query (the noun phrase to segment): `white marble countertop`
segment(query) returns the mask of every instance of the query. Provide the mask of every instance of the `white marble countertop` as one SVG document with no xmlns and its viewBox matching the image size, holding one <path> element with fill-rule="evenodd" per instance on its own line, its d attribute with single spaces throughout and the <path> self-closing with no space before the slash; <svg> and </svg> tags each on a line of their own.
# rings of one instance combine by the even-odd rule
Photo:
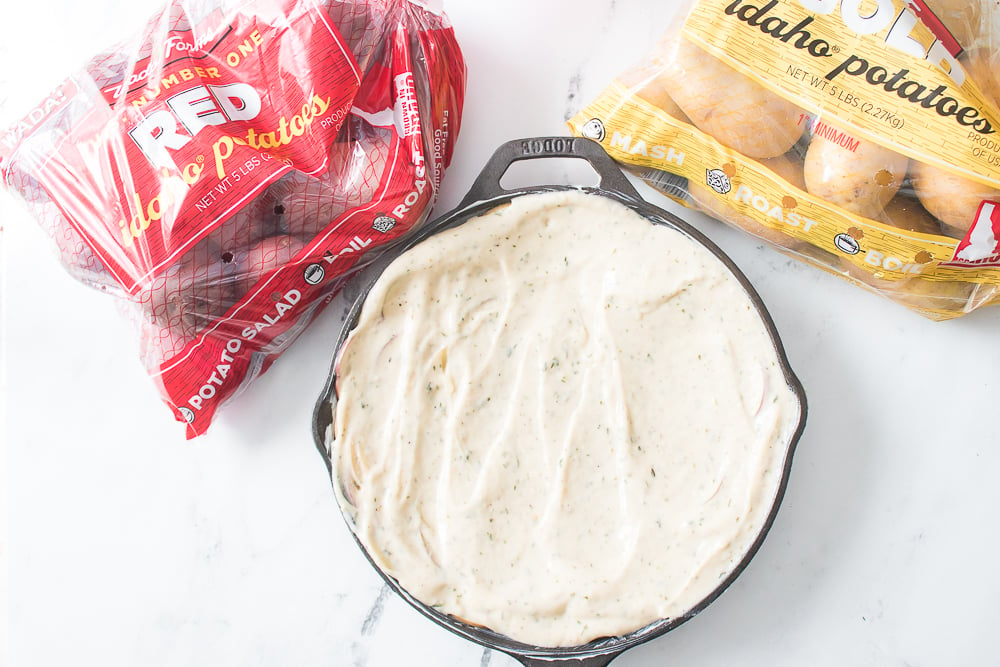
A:
<svg viewBox="0 0 1000 667">
<path fill-rule="evenodd" d="M 103 667 L 487 665 L 505 667 L 516 663 L 441 630 L 389 593 L 355 547 L 336 506 L 325 469 L 309 436 L 311 409 L 325 379 L 345 303 L 335 302 L 258 383 L 226 408 L 207 436 L 188 442 L 140 367 L 132 335 L 108 298 L 76 283 L 57 265 L 45 239 L 18 203 L 5 193 L 0 196 L 3 257 L 3 411 L 7 529 L 0 553 L 7 563 L 7 662 L 16 667 L 91 665 Z M 756 285 L 773 316 L 809 398 L 809 421 L 798 448 L 785 501 L 769 536 L 749 568 L 719 600 L 691 622 L 618 658 L 613 665 L 786 666 L 999 665 L 993 634 L 1000 621 L 995 565 L 1000 548 L 1000 420 L 1000 307 L 947 323 L 934 323 L 787 258 L 715 222 L 685 211 L 687 217 L 732 255 Z M 671 3 L 638 0 L 444 1 L 468 60 L 469 86 L 461 137 L 437 210 L 453 208 L 496 146 L 510 138 L 565 133 L 564 120 L 650 45 L 676 10 Z M 23 112 L 84 58 L 148 16 L 155 0 L 9 1 L 0 8 L 5 37 L 0 46 L 0 100 L 4 122 Z M 587 168 L 554 161 L 510 173 L 511 184 L 579 181 Z M 674 211 L 677 207 L 643 187 L 648 200 Z"/>
</svg>

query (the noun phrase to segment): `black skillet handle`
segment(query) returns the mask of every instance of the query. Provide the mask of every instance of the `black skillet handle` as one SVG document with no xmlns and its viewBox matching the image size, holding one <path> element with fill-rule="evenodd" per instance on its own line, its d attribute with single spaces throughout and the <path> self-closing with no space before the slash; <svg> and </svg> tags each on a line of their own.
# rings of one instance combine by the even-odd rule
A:
<svg viewBox="0 0 1000 667">
<path fill-rule="evenodd" d="M 489 160 L 458 207 L 460 209 L 477 202 L 490 200 L 508 193 L 500 186 L 500 180 L 513 162 L 546 158 L 573 158 L 586 160 L 600 177 L 600 189 L 615 192 L 637 201 L 643 200 L 619 167 L 597 142 L 587 138 L 563 136 L 559 137 L 541 137 L 512 140 L 500 146 Z"/>
<path fill-rule="evenodd" d="M 580 658 L 560 658 L 556 657 L 550 658 L 531 657 L 514 655 L 514 657 L 525 667 L 605 667 L 613 660 L 620 655 L 620 651 L 616 651 L 607 654 L 603 654 Z"/>
</svg>

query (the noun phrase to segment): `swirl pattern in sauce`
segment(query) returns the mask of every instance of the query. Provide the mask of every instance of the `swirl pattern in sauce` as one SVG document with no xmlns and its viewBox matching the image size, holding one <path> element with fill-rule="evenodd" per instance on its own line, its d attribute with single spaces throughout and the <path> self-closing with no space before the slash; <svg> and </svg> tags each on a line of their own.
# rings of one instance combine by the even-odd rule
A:
<svg viewBox="0 0 1000 667">
<path fill-rule="evenodd" d="M 377 281 L 339 358 L 333 440 L 335 487 L 355 531 L 376 564 L 423 603 L 530 645 L 575 646 L 599 637 L 620 635 L 689 612 L 735 569 L 761 531 L 772 508 L 801 406 L 787 382 L 769 332 L 743 286 L 715 256 L 680 232 L 651 222 L 608 198 L 571 191 L 518 197 L 510 204 L 422 242 L 396 259 Z"/>
</svg>

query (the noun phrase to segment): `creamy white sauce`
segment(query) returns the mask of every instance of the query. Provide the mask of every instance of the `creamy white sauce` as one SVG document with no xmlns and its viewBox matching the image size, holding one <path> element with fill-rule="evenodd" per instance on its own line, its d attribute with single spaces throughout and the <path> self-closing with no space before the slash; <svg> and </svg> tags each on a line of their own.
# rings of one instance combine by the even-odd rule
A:
<svg viewBox="0 0 1000 667">
<path fill-rule="evenodd" d="M 577 645 L 598 637 L 619 635 L 688 612 L 734 570 L 760 532 L 773 505 L 801 405 L 787 383 L 769 333 L 743 287 L 716 257 L 681 233 L 652 223 L 607 198 L 572 191 L 518 197 L 509 205 L 430 238 L 394 261 L 375 284 L 339 360 L 333 441 L 335 488 L 358 536 L 378 566 L 426 605 L 540 647 Z"/>
</svg>

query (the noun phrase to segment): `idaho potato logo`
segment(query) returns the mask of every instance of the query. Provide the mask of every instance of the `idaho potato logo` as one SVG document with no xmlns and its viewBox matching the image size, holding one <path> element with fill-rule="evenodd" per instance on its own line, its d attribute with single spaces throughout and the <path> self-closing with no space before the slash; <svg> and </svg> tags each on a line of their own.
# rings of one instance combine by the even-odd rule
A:
<svg viewBox="0 0 1000 667">
<path fill-rule="evenodd" d="M 711 169 L 706 171 L 706 184 L 713 190 L 719 194 L 725 195 L 731 191 L 732 187 L 730 177 L 721 169 Z"/>
</svg>

